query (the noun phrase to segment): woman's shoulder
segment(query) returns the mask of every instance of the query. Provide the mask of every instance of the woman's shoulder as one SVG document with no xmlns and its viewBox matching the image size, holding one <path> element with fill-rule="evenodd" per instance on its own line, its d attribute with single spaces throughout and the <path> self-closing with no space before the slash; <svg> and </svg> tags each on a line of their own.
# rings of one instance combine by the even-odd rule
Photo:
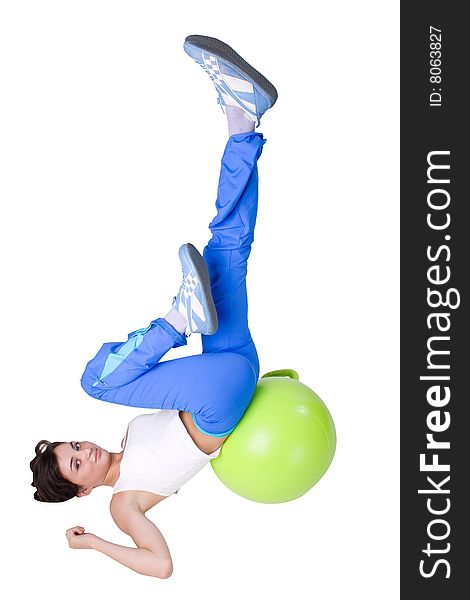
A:
<svg viewBox="0 0 470 600">
<path fill-rule="evenodd" d="M 157 504 L 168 497 L 168 496 L 161 495 L 141 490 L 125 490 L 127 491 L 116 492 L 112 497 L 110 504 L 110 511 L 115 521 L 123 514 L 123 511 L 127 511 L 131 509 L 136 509 L 143 513 L 144 513 Z"/>
</svg>

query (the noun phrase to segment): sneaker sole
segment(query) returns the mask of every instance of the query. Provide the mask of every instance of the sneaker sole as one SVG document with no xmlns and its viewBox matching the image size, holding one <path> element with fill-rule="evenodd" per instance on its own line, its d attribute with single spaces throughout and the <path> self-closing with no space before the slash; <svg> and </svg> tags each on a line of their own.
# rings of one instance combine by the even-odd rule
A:
<svg viewBox="0 0 470 600">
<path fill-rule="evenodd" d="M 181 246 L 179 253 L 181 259 L 182 255 L 185 254 L 195 269 L 197 277 L 201 283 L 200 289 L 203 302 L 208 311 L 208 331 L 203 333 L 206 335 L 212 335 L 218 330 L 218 318 L 216 308 L 212 297 L 209 272 L 205 260 L 196 248 L 190 243 L 188 243 Z"/>
<path fill-rule="evenodd" d="M 199 35 L 190 35 L 185 40 L 185 44 L 187 43 L 197 47 L 205 51 L 210 52 L 244 74 L 250 82 L 259 88 L 268 99 L 271 108 L 277 100 L 278 96 L 277 90 L 271 82 L 247 62 L 227 44 L 215 38 Z"/>
</svg>

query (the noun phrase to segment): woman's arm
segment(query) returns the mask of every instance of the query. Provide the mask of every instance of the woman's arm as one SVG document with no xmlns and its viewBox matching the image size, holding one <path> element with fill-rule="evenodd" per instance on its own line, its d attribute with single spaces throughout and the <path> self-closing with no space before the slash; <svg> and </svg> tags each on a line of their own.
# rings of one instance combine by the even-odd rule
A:
<svg viewBox="0 0 470 600">
<path fill-rule="evenodd" d="M 116 523 L 121 530 L 131 536 L 137 547 L 136 549 L 119 546 L 105 542 L 98 542 L 96 549 L 106 554 L 119 562 L 140 573 L 161 578 L 168 578 L 172 574 L 173 566 L 169 548 L 162 534 L 153 522 L 148 519 L 137 504 L 123 501 L 116 501 L 115 497 L 111 504 L 111 513 Z"/>
<path fill-rule="evenodd" d="M 86 534 L 82 527 L 75 527 L 68 530 L 67 537 L 71 548 L 87 548 L 94 549 L 105 554 L 125 566 L 141 574 L 161 578 L 168 578 L 172 573 L 173 567 L 169 549 L 163 536 L 158 529 L 138 508 L 120 504 L 112 509 L 113 518 L 121 530 L 131 536 L 138 547 L 133 548 L 112 543 L 92 534 Z"/>
<path fill-rule="evenodd" d="M 148 548 L 141 547 L 133 548 L 112 543 L 95 536 L 90 547 L 101 552 L 127 567 L 141 574 L 161 578 L 168 578 L 172 573 L 172 562 L 170 556 Z M 165 548 L 168 551 L 166 543 L 158 528 L 151 524 L 143 514 L 142 517 L 152 525 L 155 529 L 154 537 L 160 541 L 162 550 Z"/>
</svg>

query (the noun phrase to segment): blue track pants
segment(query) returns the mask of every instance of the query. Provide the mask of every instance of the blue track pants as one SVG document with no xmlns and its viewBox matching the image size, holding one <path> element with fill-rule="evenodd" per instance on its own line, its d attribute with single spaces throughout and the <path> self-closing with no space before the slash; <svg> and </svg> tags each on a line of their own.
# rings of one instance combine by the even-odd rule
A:
<svg viewBox="0 0 470 600">
<path fill-rule="evenodd" d="M 254 237 L 258 198 L 258 183 L 257 162 L 265 142 L 261 133 L 236 134 L 229 138 L 222 159 L 216 204 L 217 213 L 209 226 L 212 236 L 204 250 L 203 255 L 209 270 L 212 292 L 218 315 L 218 331 L 212 336 L 202 335 L 203 354 L 158 362 L 170 349 L 186 344 L 186 337 L 178 333 L 165 319 L 158 318 L 145 327 L 129 334 L 127 342 L 105 343 L 94 358 L 87 365 L 81 381 L 83 389 L 93 397 L 104 401 L 141 408 L 170 409 L 190 412 L 198 429 L 205 434 L 222 437 L 231 433 L 243 415 L 251 400 L 259 377 L 259 365 L 257 352 L 248 327 L 246 277 L 248 259 Z"/>
</svg>

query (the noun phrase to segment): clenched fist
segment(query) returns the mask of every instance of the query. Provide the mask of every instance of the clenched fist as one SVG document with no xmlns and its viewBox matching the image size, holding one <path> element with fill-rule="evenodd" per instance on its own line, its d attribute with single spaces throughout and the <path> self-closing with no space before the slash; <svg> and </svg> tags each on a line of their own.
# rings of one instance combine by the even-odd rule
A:
<svg viewBox="0 0 470 600">
<path fill-rule="evenodd" d="M 95 535 L 90 533 L 86 533 L 84 528 L 80 526 L 76 526 L 71 528 L 66 531 L 66 535 L 70 548 L 77 549 L 91 549 L 93 541 L 97 538 Z"/>
</svg>

